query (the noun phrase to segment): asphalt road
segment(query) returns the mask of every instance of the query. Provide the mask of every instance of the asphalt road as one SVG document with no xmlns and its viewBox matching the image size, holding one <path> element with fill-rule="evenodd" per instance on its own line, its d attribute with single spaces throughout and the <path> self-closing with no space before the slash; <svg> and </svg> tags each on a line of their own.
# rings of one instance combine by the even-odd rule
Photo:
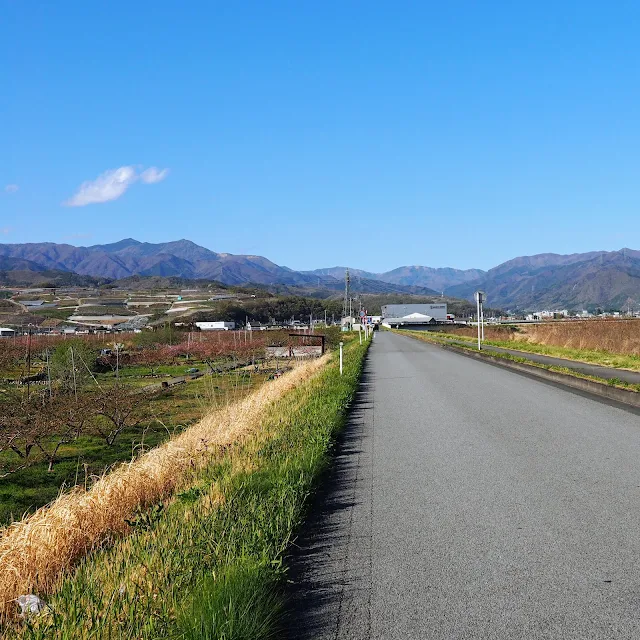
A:
<svg viewBox="0 0 640 640">
<path fill-rule="evenodd" d="M 579 361 L 571 360 L 549 356 L 513 349 L 502 348 L 489 345 L 483 345 L 483 350 L 489 352 L 493 351 L 501 353 L 505 353 L 526 358 L 529 360 L 543 364 L 565 367 L 586 375 L 594 376 L 606 379 L 618 379 L 633 384 L 640 384 L 640 372 L 585 363 Z M 443 342 L 455 345 L 469 346 L 469 342 L 462 341 L 451 339 L 443 339 Z"/>
<path fill-rule="evenodd" d="M 292 561 L 289 637 L 305 639 L 591 639 L 640 639 L 640 417 L 636 411 L 614 407 L 558 387 L 402 336 L 380 332 L 371 347 L 362 388 L 325 494 L 318 497 L 310 523 L 297 541 L 299 549 Z"/>
</svg>

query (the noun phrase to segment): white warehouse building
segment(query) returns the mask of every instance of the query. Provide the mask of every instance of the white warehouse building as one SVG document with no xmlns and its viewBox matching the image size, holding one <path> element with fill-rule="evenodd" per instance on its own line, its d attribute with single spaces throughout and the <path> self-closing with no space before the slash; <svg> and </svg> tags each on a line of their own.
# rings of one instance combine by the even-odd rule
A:
<svg viewBox="0 0 640 640">
<path fill-rule="evenodd" d="M 202 321 L 200 322 L 195 322 L 195 326 L 203 331 L 220 330 L 235 330 L 235 322 L 231 321 Z"/>
<path fill-rule="evenodd" d="M 382 306 L 382 325 L 389 328 L 419 328 L 447 321 L 447 306 L 444 302 L 435 304 L 391 304 Z"/>
</svg>

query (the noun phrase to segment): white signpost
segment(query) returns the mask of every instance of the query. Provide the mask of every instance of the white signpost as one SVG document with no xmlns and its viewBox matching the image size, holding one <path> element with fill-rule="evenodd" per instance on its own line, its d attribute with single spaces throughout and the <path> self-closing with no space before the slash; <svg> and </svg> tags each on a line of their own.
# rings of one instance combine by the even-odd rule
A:
<svg viewBox="0 0 640 640">
<path fill-rule="evenodd" d="M 474 295 L 477 303 L 477 310 L 478 332 L 478 350 L 481 350 L 481 343 L 484 339 L 484 333 L 483 310 L 483 304 L 486 299 L 486 294 L 482 291 L 476 291 Z"/>
<path fill-rule="evenodd" d="M 339 363 L 340 375 L 344 374 L 343 373 L 343 347 L 344 343 L 340 341 L 339 346 Z"/>
</svg>

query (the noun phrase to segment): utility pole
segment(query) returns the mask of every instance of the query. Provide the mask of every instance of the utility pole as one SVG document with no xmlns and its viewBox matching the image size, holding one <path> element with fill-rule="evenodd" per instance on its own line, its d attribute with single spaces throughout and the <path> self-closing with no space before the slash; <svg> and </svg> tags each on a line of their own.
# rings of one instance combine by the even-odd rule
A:
<svg viewBox="0 0 640 640">
<path fill-rule="evenodd" d="M 350 276 L 348 268 L 345 273 L 345 289 L 343 305 L 343 318 L 350 317 L 350 307 L 351 303 L 350 292 Z"/>
</svg>

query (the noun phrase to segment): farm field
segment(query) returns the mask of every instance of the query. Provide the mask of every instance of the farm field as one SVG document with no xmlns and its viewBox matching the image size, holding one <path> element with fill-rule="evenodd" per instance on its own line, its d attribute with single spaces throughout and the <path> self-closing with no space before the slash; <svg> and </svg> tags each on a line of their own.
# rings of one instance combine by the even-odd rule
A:
<svg viewBox="0 0 640 640">
<path fill-rule="evenodd" d="M 173 286 L 163 286 L 153 278 L 134 279 L 125 286 L 104 285 L 96 288 L 74 287 L 56 289 L 50 288 L 31 289 L 15 288 L 0 290 L 0 326 L 25 327 L 29 325 L 54 329 L 62 325 L 84 327 L 107 327 L 139 316 L 149 322 L 157 321 L 164 317 L 172 319 L 198 311 L 215 310 L 222 300 L 232 300 L 239 302 L 257 296 L 241 289 L 236 290 L 212 283 L 201 284 L 199 289 L 181 290 L 178 283 Z"/>
<path fill-rule="evenodd" d="M 123 430 L 113 444 L 107 445 L 103 437 L 89 431 L 59 448 L 53 468 L 49 470 L 47 461 L 43 460 L 0 479 L 0 527 L 52 501 L 63 488 L 69 488 L 76 485 L 89 486 L 109 468 L 116 463 L 132 459 L 181 431 L 198 420 L 207 409 L 226 398 L 238 399 L 259 385 L 266 378 L 265 374 L 239 375 L 235 373 L 190 381 L 186 384 L 178 385 L 169 393 L 165 393 L 148 401 L 148 416 L 138 425 Z M 5 469 L 18 461 L 7 451 L 0 454 L 0 467 Z M 184 375 L 185 366 L 163 367 L 164 375 L 175 376 Z M 133 384 L 138 384 L 146 379 L 127 373 L 126 378 Z"/>
<path fill-rule="evenodd" d="M 132 459 L 184 430 L 213 408 L 237 401 L 290 366 L 290 362 L 265 358 L 265 344 L 287 344 L 288 336 L 275 332 L 252 336 L 230 332 L 206 335 L 167 330 L 143 334 L 117 335 L 115 343 L 93 336 L 68 340 L 42 336 L 0 341 L 0 527 L 50 502 L 61 491 L 78 485 L 88 489 L 114 464 Z M 27 352 L 31 350 L 31 360 L 27 377 Z M 30 379 L 31 383 L 15 384 Z"/>
<path fill-rule="evenodd" d="M 198 321 L 234 321 L 238 327 L 249 321 L 265 323 L 274 322 L 282 323 L 295 321 L 307 323 L 311 314 L 316 318 L 340 316 L 342 301 L 290 295 L 276 295 L 265 290 L 239 287 L 228 287 L 215 282 L 197 281 L 191 283 L 193 288 L 180 288 L 185 284 L 179 279 L 142 277 L 94 288 L 83 287 L 26 289 L 22 288 L 0 288 L 0 325 L 25 331 L 28 326 L 55 333 L 64 330 L 99 331 L 123 324 L 125 330 L 140 329 L 146 326 L 160 326 L 171 323 L 190 325 Z"/>
</svg>

